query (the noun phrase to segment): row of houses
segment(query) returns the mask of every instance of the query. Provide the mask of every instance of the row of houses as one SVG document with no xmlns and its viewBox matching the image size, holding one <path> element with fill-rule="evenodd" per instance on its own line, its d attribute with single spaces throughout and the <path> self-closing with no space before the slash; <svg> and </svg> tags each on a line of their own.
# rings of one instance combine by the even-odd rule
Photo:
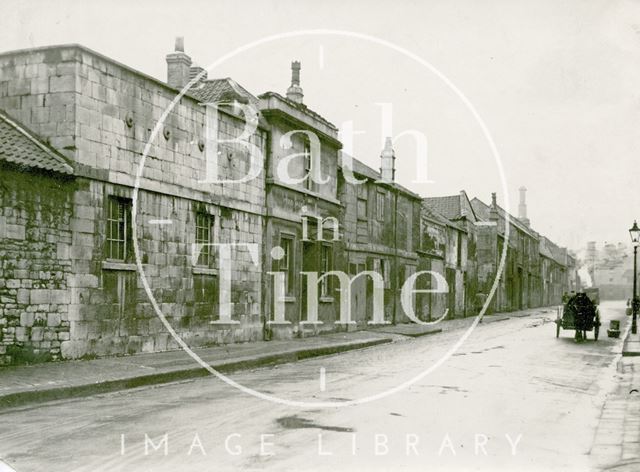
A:
<svg viewBox="0 0 640 472">
<path fill-rule="evenodd" d="M 494 194 L 489 205 L 462 192 L 452 196 L 422 198 L 395 181 L 395 154 L 390 138 L 381 152 L 379 171 L 342 152 L 337 127 L 304 104 L 299 62 L 292 63 L 292 80 L 285 96 L 272 91 L 255 96 L 230 78 L 209 79 L 184 51 L 182 39 L 167 57 L 167 82 L 160 81 L 77 44 L 0 53 L 0 364 L 160 351 L 178 348 L 159 315 L 191 346 L 309 336 L 325 331 L 364 329 L 373 325 L 476 315 L 498 274 L 503 247 L 508 247 L 506 264 L 489 310 L 505 311 L 560 303 L 562 293 L 576 289 L 575 261 L 568 253 L 534 231 L 525 218 L 514 218 L 497 205 Z"/>
</svg>

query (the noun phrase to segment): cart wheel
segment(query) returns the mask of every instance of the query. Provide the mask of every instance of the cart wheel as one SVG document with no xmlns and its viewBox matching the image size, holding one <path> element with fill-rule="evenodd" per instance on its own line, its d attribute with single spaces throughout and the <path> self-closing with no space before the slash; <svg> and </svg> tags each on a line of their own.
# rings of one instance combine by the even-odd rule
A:
<svg viewBox="0 0 640 472">
<path fill-rule="evenodd" d="M 599 324 L 596 324 L 594 327 L 594 340 L 596 341 L 598 340 L 599 332 Z"/>
<path fill-rule="evenodd" d="M 556 322 L 556 338 L 558 338 L 560 333 L 560 323 L 558 322 Z"/>
</svg>

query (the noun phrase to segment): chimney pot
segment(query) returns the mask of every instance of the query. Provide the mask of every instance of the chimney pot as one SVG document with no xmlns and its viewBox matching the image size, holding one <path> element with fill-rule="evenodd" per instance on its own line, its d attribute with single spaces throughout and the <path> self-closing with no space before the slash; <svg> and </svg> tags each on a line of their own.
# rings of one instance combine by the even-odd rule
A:
<svg viewBox="0 0 640 472">
<path fill-rule="evenodd" d="M 491 195 L 491 204 L 489 213 L 489 217 L 490 221 L 497 221 L 499 220 L 499 216 L 497 207 L 496 194 L 494 191 Z"/>
<path fill-rule="evenodd" d="M 207 80 L 208 76 L 208 74 L 205 70 L 205 69 L 200 66 L 194 64 L 190 67 L 189 74 L 189 81 L 193 80 L 195 78 L 200 74 L 202 73 L 198 81 L 194 86 L 198 84 L 200 82 Z"/>
<path fill-rule="evenodd" d="M 520 196 L 520 200 L 518 208 L 518 217 L 525 225 L 529 226 L 530 222 L 527 216 L 526 195 L 526 191 L 527 191 L 526 187 L 522 186 L 519 188 Z"/>
<path fill-rule="evenodd" d="M 176 37 L 175 42 L 175 51 L 180 52 L 184 52 L 184 37 Z"/>
<path fill-rule="evenodd" d="M 381 153 L 381 168 L 380 166 L 381 181 L 386 182 L 394 182 L 395 178 L 395 152 L 393 148 L 393 143 L 391 137 L 387 137 L 385 140 L 385 145 Z"/>
<path fill-rule="evenodd" d="M 296 103 L 303 103 L 303 90 L 300 85 L 300 75 L 301 65 L 299 61 L 293 61 L 291 64 L 291 84 L 287 91 L 286 95 L 288 99 Z"/>
</svg>

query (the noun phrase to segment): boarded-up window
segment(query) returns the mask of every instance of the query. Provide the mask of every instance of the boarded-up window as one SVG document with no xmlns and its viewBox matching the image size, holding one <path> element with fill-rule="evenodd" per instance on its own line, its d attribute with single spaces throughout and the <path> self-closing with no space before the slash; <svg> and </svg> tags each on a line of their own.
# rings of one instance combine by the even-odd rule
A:
<svg viewBox="0 0 640 472">
<path fill-rule="evenodd" d="M 195 316 L 199 318 L 212 319 L 217 317 L 218 298 L 217 279 L 214 275 L 199 275 L 194 275 L 194 288 Z"/>
</svg>

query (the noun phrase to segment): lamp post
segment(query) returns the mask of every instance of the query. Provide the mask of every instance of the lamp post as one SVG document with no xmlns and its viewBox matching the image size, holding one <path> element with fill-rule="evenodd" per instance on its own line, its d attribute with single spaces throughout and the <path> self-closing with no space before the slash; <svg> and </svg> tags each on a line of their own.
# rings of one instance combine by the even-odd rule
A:
<svg viewBox="0 0 640 472">
<path fill-rule="evenodd" d="M 632 334 L 637 334 L 637 320 L 638 302 L 636 294 L 637 292 L 637 250 L 640 238 L 640 229 L 635 220 L 632 227 L 629 231 L 631 238 L 634 251 L 633 281 L 632 308 L 632 329 L 631 327 Z"/>
</svg>

